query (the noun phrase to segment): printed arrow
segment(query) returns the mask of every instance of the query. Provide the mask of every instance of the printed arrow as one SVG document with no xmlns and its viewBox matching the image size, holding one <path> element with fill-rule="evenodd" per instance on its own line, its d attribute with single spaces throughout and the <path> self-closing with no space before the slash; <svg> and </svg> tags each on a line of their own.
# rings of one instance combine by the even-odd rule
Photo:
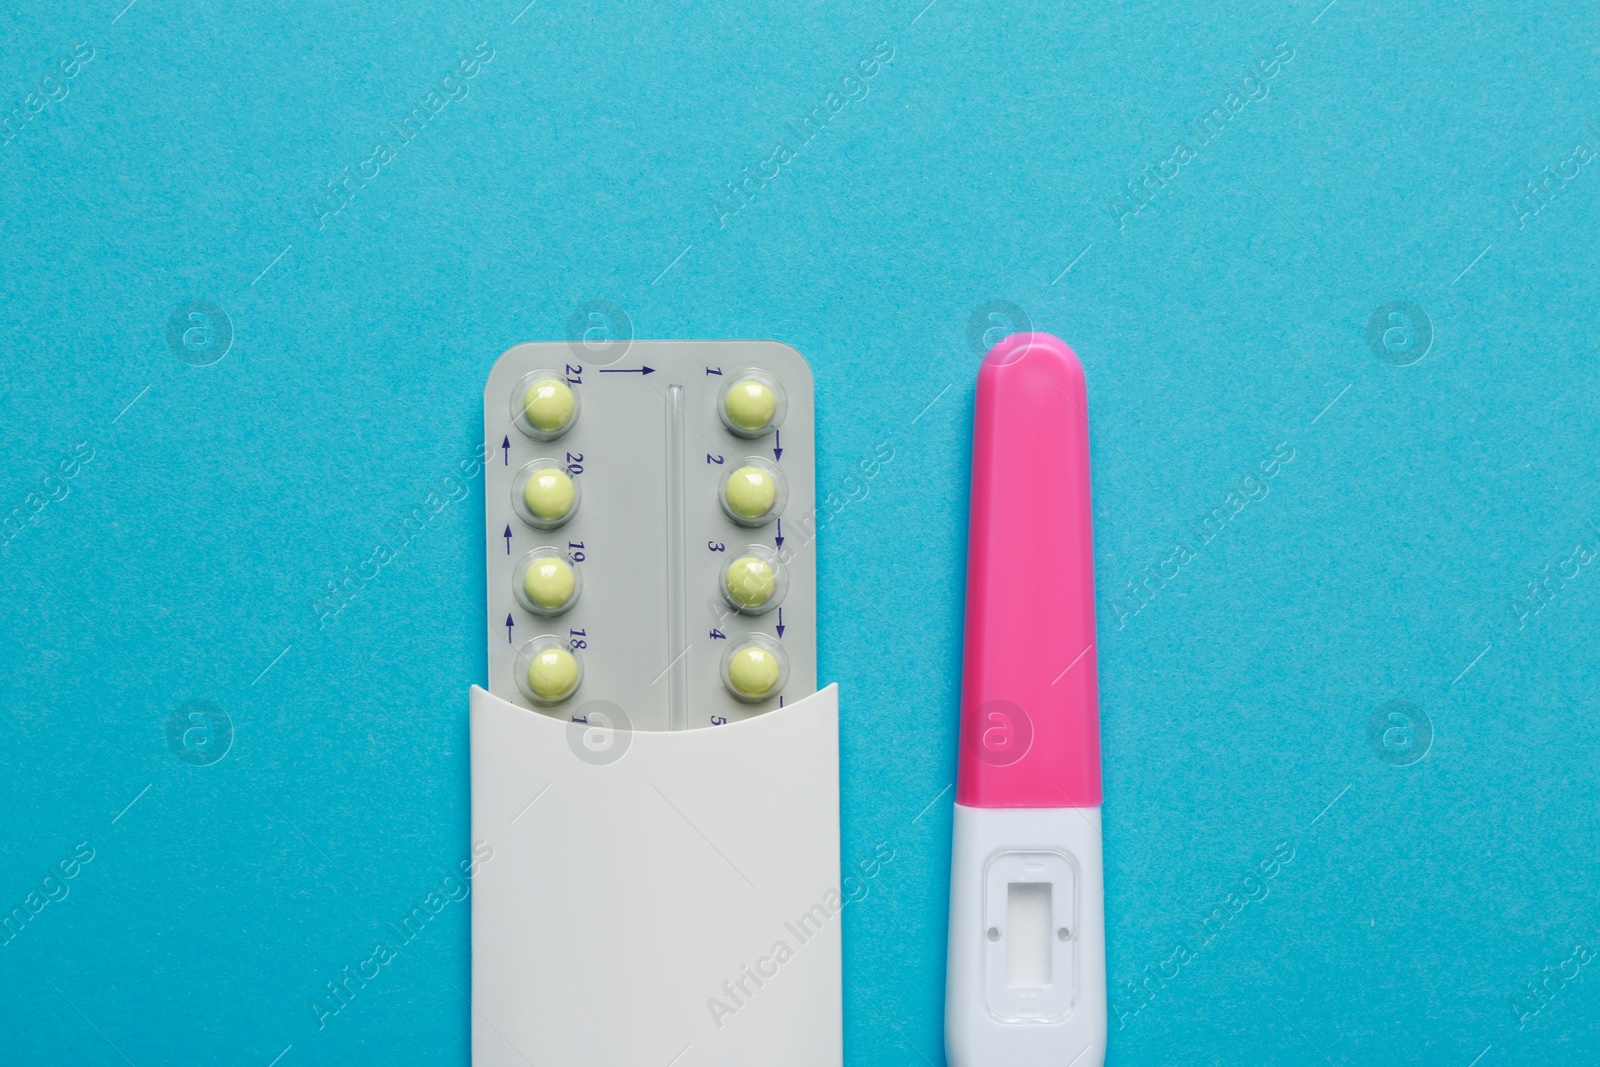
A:
<svg viewBox="0 0 1600 1067">
<path fill-rule="evenodd" d="M 512 630 L 514 626 L 514 618 L 509 612 L 505 624 L 508 631 L 508 644 L 513 643 L 512 638 Z"/>
<path fill-rule="evenodd" d="M 775 445 L 774 449 L 775 461 L 781 461 L 782 450 L 781 445 L 781 437 L 778 431 L 775 431 Z"/>
<path fill-rule="evenodd" d="M 511 528 L 508 524 L 503 535 L 507 543 L 507 555 L 511 555 L 511 546 L 512 532 Z"/>
<path fill-rule="evenodd" d="M 776 547 L 781 549 L 784 541 L 781 528 L 781 518 L 777 522 L 777 528 L 775 538 Z"/>
<path fill-rule="evenodd" d="M 780 606 L 778 610 L 778 621 L 776 625 L 776 629 L 779 639 L 782 638 L 785 627 L 782 621 L 782 610 Z"/>
<path fill-rule="evenodd" d="M 504 465 L 509 467 L 509 438 L 508 435 L 504 438 L 502 446 L 504 453 Z"/>
<path fill-rule="evenodd" d="M 646 366 L 641 368 L 619 369 L 608 369 L 602 368 L 598 373 L 639 373 L 642 375 L 647 375 L 654 372 L 654 368 Z"/>
</svg>

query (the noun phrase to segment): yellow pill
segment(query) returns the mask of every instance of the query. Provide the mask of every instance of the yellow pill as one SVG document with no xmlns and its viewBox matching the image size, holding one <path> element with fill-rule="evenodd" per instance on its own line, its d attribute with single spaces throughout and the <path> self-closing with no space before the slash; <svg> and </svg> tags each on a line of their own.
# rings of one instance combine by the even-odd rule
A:
<svg viewBox="0 0 1600 1067">
<path fill-rule="evenodd" d="M 524 394 L 524 413 L 529 423 L 540 432 L 553 433 L 564 429 L 572 418 L 575 407 L 575 400 L 572 390 L 566 382 L 552 377 L 535 381 Z"/>
<path fill-rule="evenodd" d="M 777 402 L 774 392 L 765 383 L 752 379 L 747 379 L 733 384 L 728 390 L 724 401 L 726 413 L 730 422 L 738 428 L 752 432 L 764 429 L 770 424 L 776 413 Z"/>
<path fill-rule="evenodd" d="M 533 515 L 539 519 L 554 522 L 567 516 L 572 508 L 575 496 L 575 490 L 572 478 L 564 471 L 554 467 L 536 470 L 532 473 L 525 485 L 523 494 L 525 503 Z"/>
<path fill-rule="evenodd" d="M 751 555 L 734 560 L 725 571 L 725 586 L 729 596 L 735 604 L 747 608 L 759 608 L 771 598 L 776 587 L 777 576 L 774 568 L 766 561 Z"/>
<path fill-rule="evenodd" d="M 533 694 L 540 699 L 554 701 L 565 698 L 577 687 L 579 674 L 577 661 L 569 651 L 559 648 L 542 649 L 535 654 L 528 668 L 528 685 Z"/>
<path fill-rule="evenodd" d="M 728 664 L 728 677 L 730 685 L 741 695 L 751 698 L 760 698 L 770 695 L 779 685 L 781 669 L 777 656 L 772 652 L 755 644 L 738 650 L 731 657 Z"/>
<path fill-rule="evenodd" d="M 572 598 L 575 586 L 575 577 L 573 569 L 567 561 L 556 557 L 538 557 L 531 562 L 524 574 L 523 587 L 529 601 L 538 608 L 554 611 L 567 605 Z"/>
<path fill-rule="evenodd" d="M 757 519 L 767 514 L 773 507 L 777 493 L 776 481 L 769 472 L 754 466 L 746 466 L 733 471 L 728 478 L 725 493 L 729 508 L 737 515 L 747 519 Z"/>
</svg>

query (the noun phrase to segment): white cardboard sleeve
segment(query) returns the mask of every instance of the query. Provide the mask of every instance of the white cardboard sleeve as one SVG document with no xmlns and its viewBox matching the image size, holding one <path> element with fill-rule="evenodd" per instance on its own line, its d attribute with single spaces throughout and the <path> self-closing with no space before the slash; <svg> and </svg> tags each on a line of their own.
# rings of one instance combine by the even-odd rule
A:
<svg viewBox="0 0 1600 1067">
<path fill-rule="evenodd" d="M 472 1048 L 475 1067 L 750 1067 L 840 1067 L 842 1060 L 837 724 L 837 687 L 831 686 L 777 710 L 719 727 L 667 732 L 608 732 L 525 710 L 474 686 L 471 692 L 471 791 L 473 848 L 488 848 L 472 883 Z"/>
</svg>

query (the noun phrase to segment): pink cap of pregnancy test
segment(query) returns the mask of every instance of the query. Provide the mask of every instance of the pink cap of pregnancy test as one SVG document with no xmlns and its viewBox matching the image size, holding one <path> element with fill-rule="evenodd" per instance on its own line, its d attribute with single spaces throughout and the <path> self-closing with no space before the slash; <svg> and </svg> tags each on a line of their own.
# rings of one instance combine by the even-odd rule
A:
<svg viewBox="0 0 1600 1067">
<path fill-rule="evenodd" d="M 990 351 L 979 369 L 974 426 L 960 744 L 956 802 L 969 807 L 1094 807 L 1102 803 L 1086 388 L 1082 366 L 1067 344 L 1048 334 L 1026 333 L 1009 336 Z"/>
</svg>

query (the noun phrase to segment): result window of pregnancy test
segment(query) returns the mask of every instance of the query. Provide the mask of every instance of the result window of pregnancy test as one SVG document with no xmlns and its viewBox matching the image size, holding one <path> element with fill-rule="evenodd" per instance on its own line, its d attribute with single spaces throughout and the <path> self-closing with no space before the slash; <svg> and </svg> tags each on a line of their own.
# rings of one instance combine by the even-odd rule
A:
<svg viewBox="0 0 1600 1067">
<path fill-rule="evenodd" d="M 1078 875 L 1072 859 L 1059 851 L 1005 851 L 989 860 L 984 878 L 982 962 L 985 1005 L 990 1016 L 1001 1021 L 1047 1021 L 1065 1018 L 1072 1010 L 1076 993 L 1076 929 Z"/>
<path fill-rule="evenodd" d="M 1053 933 L 1052 928 L 1052 882 L 1012 882 L 1008 884 L 1007 905 L 1006 982 L 1007 986 L 1049 986 L 1052 980 Z"/>
</svg>

